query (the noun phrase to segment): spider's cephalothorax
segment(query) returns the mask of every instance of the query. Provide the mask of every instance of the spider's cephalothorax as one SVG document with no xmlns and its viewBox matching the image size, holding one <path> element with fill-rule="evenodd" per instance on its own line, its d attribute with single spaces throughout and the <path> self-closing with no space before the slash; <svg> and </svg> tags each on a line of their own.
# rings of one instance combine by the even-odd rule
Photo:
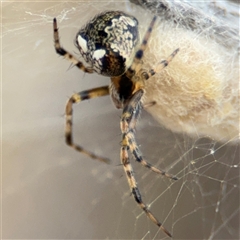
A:
<svg viewBox="0 0 240 240">
<path fill-rule="evenodd" d="M 76 45 L 78 48 L 85 61 L 98 73 L 109 77 L 122 75 L 130 65 L 133 59 L 135 53 L 135 49 L 139 41 L 138 24 L 137 19 L 129 15 L 119 11 L 107 11 L 96 16 L 89 22 L 76 34 Z"/>
<path fill-rule="evenodd" d="M 142 58 L 157 17 L 153 18 L 149 26 L 140 46 L 138 47 L 139 38 L 138 29 L 138 22 L 134 17 L 119 11 L 109 11 L 98 15 L 81 30 L 78 33 L 76 37 L 76 44 L 80 51 L 83 57 L 89 65 L 89 68 L 67 51 L 60 45 L 56 18 L 53 22 L 54 38 L 54 43 L 56 52 L 63 56 L 84 72 L 91 73 L 96 72 L 102 75 L 109 76 L 111 80 L 110 86 L 104 86 L 76 93 L 68 100 L 66 107 L 66 122 L 65 139 L 67 144 L 78 151 L 94 159 L 105 162 L 109 161 L 108 159 L 98 156 L 93 153 L 74 143 L 72 137 L 72 122 L 73 105 L 84 100 L 108 95 L 110 94 L 116 107 L 123 109 L 120 125 L 122 134 L 122 138 L 120 155 L 121 163 L 125 171 L 132 194 L 136 202 L 151 220 L 164 232 L 171 237 L 171 235 L 162 225 L 151 212 L 142 200 L 141 194 L 138 188 L 129 157 L 128 152 L 132 154 L 136 161 L 154 172 L 165 176 L 176 181 L 177 178 L 168 173 L 153 166 L 144 159 L 136 142 L 135 135 L 135 129 L 142 105 L 142 98 L 144 94 L 144 83 L 152 76 L 159 72 L 168 65 L 180 49 L 176 49 L 167 59 L 160 62 L 153 68 L 149 70 L 142 70 Z"/>
</svg>

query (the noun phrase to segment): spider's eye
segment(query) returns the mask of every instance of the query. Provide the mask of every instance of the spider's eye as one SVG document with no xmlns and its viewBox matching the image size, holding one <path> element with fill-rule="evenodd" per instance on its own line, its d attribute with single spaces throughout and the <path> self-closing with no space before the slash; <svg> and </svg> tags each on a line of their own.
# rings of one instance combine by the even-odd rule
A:
<svg viewBox="0 0 240 240">
<path fill-rule="evenodd" d="M 118 76 L 123 74 L 128 68 L 131 64 L 133 58 L 135 54 L 135 49 L 139 41 L 138 22 L 136 18 L 125 13 L 118 11 L 108 11 L 110 12 L 105 12 L 97 16 L 91 21 L 82 29 L 78 33 L 76 37 L 76 43 L 79 50 L 85 61 L 89 63 L 94 70 L 98 73 L 107 76 Z"/>
</svg>

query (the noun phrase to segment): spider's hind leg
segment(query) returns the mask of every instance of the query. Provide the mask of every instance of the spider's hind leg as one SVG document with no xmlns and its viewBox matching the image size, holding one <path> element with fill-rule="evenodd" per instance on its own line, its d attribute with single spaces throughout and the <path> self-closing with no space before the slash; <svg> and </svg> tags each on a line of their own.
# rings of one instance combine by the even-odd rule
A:
<svg viewBox="0 0 240 240">
<path fill-rule="evenodd" d="M 135 139 L 135 127 L 141 111 L 142 106 L 141 102 L 141 98 L 143 94 L 143 90 L 139 90 L 133 95 L 131 99 L 126 105 L 123 110 L 121 122 L 121 128 L 123 135 L 123 137 L 130 150 L 136 161 L 140 163 L 145 167 L 156 173 L 167 177 L 173 180 L 177 180 L 178 178 L 168 173 L 167 172 L 153 166 L 145 160 L 144 159 Z"/>
<path fill-rule="evenodd" d="M 120 126 L 121 126 L 122 135 L 121 158 L 121 162 L 123 166 L 128 180 L 129 186 L 136 202 L 151 220 L 164 232 L 171 237 L 171 234 L 168 232 L 151 212 L 143 201 L 139 190 L 137 186 L 137 182 L 134 176 L 133 170 L 128 156 L 128 151 L 129 149 L 136 160 L 149 169 L 159 174 L 163 175 L 172 179 L 176 180 L 177 178 L 153 166 L 149 163 L 144 160 L 137 146 L 135 138 L 135 127 L 137 122 L 138 116 L 139 118 L 141 107 L 142 109 L 141 99 L 144 93 L 145 92 L 141 89 L 136 92 L 133 95 L 130 99 L 125 105 L 122 115 L 121 122 Z"/>
<path fill-rule="evenodd" d="M 127 149 L 127 146 L 122 146 L 121 149 L 121 158 L 122 162 L 128 181 L 131 191 L 132 194 L 135 200 L 139 206 L 153 222 L 166 234 L 170 237 L 172 237 L 171 233 L 163 226 L 161 222 L 158 221 L 158 220 L 152 213 L 148 208 L 147 206 L 142 200 L 141 194 L 138 188 L 136 180 L 134 176 L 132 166 L 129 160 Z"/>
<path fill-rule="evenodd" d="M 73 112 L 73 104 L 79 103 L 80 102 L 84 100 L 90 99 L 102 96 L 109 95 L 109 89 L 108 85 L 103 87 L 95 88 L 90 90 L 79 92 L 81 93 L 76 93 L 72 95 L 67 102 L 66 107 L 66 123 L 65 136 L 66 144 L 78 151 L 94 159 L 107 163 L 109 162 L 109 159 L 95 155 L 95 154 L 74 143 L 72 137 L 72 128 L 73 122 L 72 118 Z"/>
<path fill-rule="evenodd" d="M 147 72 L 144 73 L 144 76 L 146 80 L 157 73 L 158 73 L 163 69 L 169 65 L 169 64 L 175 56 L 179 51 L 179 48 L 178 48 L 172 52 L 167 59 L 161 61 L 155 68 L 151 69 Z"/>
<path fill-rule="evenodd" d="M 141 153 L 139 148 L 136 143 L 135 136 L 133 132 L 129 132 L 127 135 L 129 147 L 130 150 L 137 162 L 141 163 L 143 166 L 147 168 L 156 173 L 171 179 L 174 180 L 178 180 L 178 178 L 169 173 L 165 171 L 160 169 L 153 166 L 145 160 L 143 158 L 142 153 Z"/>
<path fill-rule="evenodd" d="M 151 107 L 155 105 L 156 105 L 156 101 L 151 101 L 143 104 L 143 108 L 146 109 Z"/>
</svg>

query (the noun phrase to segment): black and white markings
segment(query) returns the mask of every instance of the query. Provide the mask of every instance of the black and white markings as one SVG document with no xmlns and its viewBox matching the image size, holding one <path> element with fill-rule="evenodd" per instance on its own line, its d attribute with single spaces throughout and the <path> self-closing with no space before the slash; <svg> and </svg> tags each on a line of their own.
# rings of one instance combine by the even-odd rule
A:
<svg viewBox="0 0 240 240">
<path fill-rule="evenodd" d="M 88 23 L 77 33 L 76 40 L 76 44 L 82 56 L 94 71 L 102 75 L 113 77 L 114 76 L 119 76 L 126 72 L 129 66 L 130 66 L 135 55 L 135 49 L 139 42 L 138 22 L 137 19 L 123 12 L 117 11 L 108 11 L 97 16 Z"/>
</svg>

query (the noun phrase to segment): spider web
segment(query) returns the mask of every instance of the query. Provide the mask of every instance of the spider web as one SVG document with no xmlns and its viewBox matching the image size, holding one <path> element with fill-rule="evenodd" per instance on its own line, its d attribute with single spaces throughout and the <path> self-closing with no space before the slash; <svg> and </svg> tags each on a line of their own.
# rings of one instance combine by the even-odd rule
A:
<svg viewBox="0 0 240 240">
<path fill-rule="evenodd" d="M 120 135 L 119 120 L 121 112 L 114 109 L 109 97 L 85 102 L 74 108 L 74 139 L 96 153 L 110 158 L 112 162 L 109 166 L 91 160 L 67 148 L 64 143 L 64 102 L 73 92 L 108 84 L 109 79 L 96 75 L 87 75 L 74 68 L 68 71 L 68 63 L 57 56 L 53 50 L 52 21 L 53 17 L 57 17 L 61 43 L 69 51 L 80 57 L 72 42 L 78 29 L 88 20 L 97 13 L 104 10 L 123 10 L 137 16 L 142 15 L 140 8 L 126 1 L 43 2 L 38 1 L 22 2 L 2 2 L 2 107 L 3 111 L 2 206 L 2 238 L 43 239 L 168 239 L 165 235 L 147 218 L 132 198 L 123 169 L 119 164 Z M 217 142 L 208 138 L 200 137 L 191 138 L 184 133 L 177 133 L 167 130 L 156 122 L 147 112 L 143 111 L 137 130 L 137 140 L 144 155 L 150 163 L 177 176 L 179 180 L 174 182 L 154 174 L 133 161 L 133 166 L 140 190 L 144 201 L 155 215 L 173 235 L 175 239 L 239 239 L 239 193 L 239 144 L 235 141 Z M 226 5 L 237 13 L 237 6 L 227 2 L 219 2 L 219 15 Z M 141 31 L 147 28 L 148 21 L 140 21 Z M 239 18 L 232 13 L 232 19 Z"/>
</svg>

